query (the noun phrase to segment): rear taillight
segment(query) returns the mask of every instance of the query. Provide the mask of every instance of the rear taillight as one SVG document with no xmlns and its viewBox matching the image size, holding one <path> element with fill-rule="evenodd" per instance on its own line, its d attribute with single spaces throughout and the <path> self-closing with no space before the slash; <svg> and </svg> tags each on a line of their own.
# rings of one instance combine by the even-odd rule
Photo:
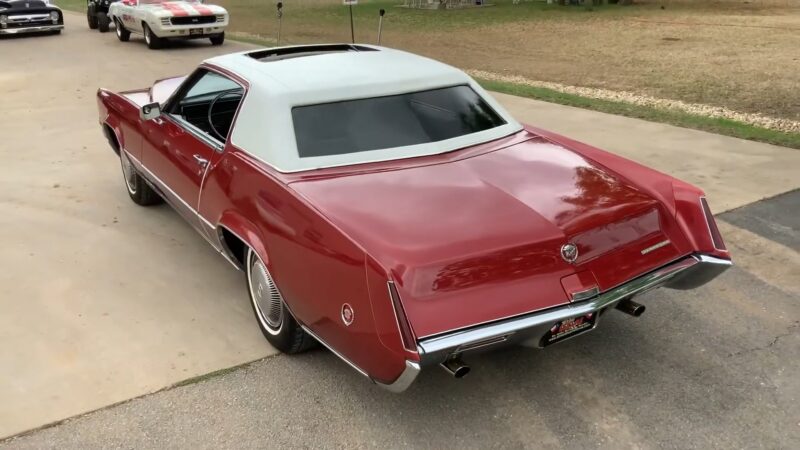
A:
<svg viewBox="0 0 800 450">
<path fill-rule="evenodd" d="M 712 240 L 714 247 L 719 250 L 726 250 L 723 240 L 705 197 L 701 197 L 700 200 L 701 204 Z"/>
<path fill-rule="evenodd" d="M 409 351 L 416 352 L 417 348 L 412 329 L 408 321 L 395 286 L 394 282 L 388 281 L 388 287 L 389 293 L 392 303 L 404 348 Z"/>
</svg>

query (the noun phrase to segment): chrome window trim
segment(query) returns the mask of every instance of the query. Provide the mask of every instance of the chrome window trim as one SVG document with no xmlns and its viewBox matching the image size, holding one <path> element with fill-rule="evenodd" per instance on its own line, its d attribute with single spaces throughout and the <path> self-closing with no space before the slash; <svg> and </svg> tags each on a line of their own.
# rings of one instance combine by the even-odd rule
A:
<svg viewBox="0 0 800 450">
<path fill-rule="evenodd" d="M 216 152 L 221 153 L 224 148 L 224 143 L 212 137 L 181 117 L 177 115 L 169 113 L 164 113 L 163 115 L 166 119 L 170 120 L 177 126 L 196 138 Z"/>
<path fill-rule="evenodd" d="M 243 91 L 242 97 L 234 114 L 234 120 L 224 142 L 221 142 L 201 131 L 192 131 L 186 128 L 186 131 L 202 140 L 213 149 L 220 154 L 223 150 L 225 145 L 230 139 L 236 126 L 236 120 L 244 103 L 249 91 L 247 86 L 223 72 L 212 66 L 206 65 L 201 65 L 185 78 L 184 82 L 164 101 L 163 106 L 165 113 L 162 115 L 172 118 L 178 118 L 173 114 L 166 112 L 171 109 L 174 103 L 178 101 L 177 94 L 182 92 L 185 84 L 192 79 L 195 74 L 200 71 L 212 72 L 229 80 L 241 87 Z M 184 123 L 190 126 L 195 130 L 199 130 L 181 118 L 179 123 L 175 121 L 176 125 L 182 128 Z"/>
</svg>

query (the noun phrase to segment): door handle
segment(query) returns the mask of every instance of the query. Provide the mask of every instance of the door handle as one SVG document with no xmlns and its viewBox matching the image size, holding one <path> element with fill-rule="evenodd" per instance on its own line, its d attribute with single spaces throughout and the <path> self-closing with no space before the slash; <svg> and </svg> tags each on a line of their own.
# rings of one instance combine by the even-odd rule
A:
<svg viewBox="0 0 800 450">
<path fill-rule="evenodd" d="M 204 158 L 200 155 L 198 154 L 194 154 L 193 157 L 196 163 L 203 168 L 206 168 L 208 164 L 208 160 Z"/>
</svg>

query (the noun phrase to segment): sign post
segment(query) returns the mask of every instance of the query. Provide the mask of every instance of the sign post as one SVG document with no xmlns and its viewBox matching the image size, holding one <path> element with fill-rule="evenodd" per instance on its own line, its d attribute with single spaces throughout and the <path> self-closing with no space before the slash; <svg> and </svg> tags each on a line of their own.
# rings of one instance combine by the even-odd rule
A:
<svg viewBox="0 0 800 450">
<path fill-rule="evenodd" d="M 382 27 L 382 23 L 383 17 L 385 14 L 385 9 L 380 9 L 379 14 L 379 22 L 378 31 L 377 44 L 380 45 L 381 41 Z"/>
<path fill-rule="evenodd" d="M 278 26 L 277 33 L 276 46 L 280 46 L 281 29 L 282 21 L 282 16 L 283 14 L 282 9 L 283 5 L 282 2 L 278 2 L 276 6 L 277 6 L 277 10 Z"/>
<path fill-rule="evenodd" d="M 347 5 L 349 8 L 350 21 L 351 33 L 351 43 L 355 43 L 354 37 L 354 33 L 353 14 L 352 7 L 358 3 L 358 0 L 343 0 L 343 5 Z"/>
</svg>

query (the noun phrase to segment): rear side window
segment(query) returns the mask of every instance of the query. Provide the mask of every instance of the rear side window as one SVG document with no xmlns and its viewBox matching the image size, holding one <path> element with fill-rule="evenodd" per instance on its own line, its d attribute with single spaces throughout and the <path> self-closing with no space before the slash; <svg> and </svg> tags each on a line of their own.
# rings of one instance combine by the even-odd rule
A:
<svg viewBox="0 0 800 450">
<path fill-rule="evenodd" d="M 337 155 L 436 142 L 495 128 L 506 123 L 477 93 L 468 86 L 451 87 L 397 95 L 296 107 L 292 109 L 292 114 L 298 150 L 300 158 Z"/>
</svg>

